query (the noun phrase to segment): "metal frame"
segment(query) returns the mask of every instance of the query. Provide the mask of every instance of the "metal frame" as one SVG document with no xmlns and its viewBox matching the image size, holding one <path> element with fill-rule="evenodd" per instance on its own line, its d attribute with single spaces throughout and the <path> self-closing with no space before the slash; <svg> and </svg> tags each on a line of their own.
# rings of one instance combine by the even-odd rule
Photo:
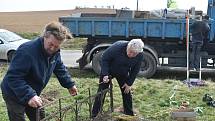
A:
<svg viewBox="0 0 215 121">
<path fill-rule="evenodd" d="M 98 95 L 102 94 L 102 96 L 106 96 L 105 95 L 108 91 L 110 98 L 110 106 L 107 112 L 113 112 L 113 93 L 112 89 L 113 87 L 112 83 L 110 83 L 110 87 L 94 95 L 91 95 L 91 91 L 89 87 L 88 90 L 88 94 L 90 95 L 86 98 L 80 100 L 76 99 L 74 104 L 68 104 L 68 105 L 63 107 L 62 105 L 62 101 L 66 99 L 71 98 L 71 96 L 64 97 L 50 103 L 39 108 L 37 108 L 36 113 L 36 121 L 48 121 L 52 119 L 52 120 L 54 119 L 60 121 L 64 121 L 64 119 L 67 115 L 74 115 L 73 119 L 70 120 L 77 121 L 86 121 L 91 120 L 91 116 L 92 116 L 91 112 L 92 108 L 92 101 L 96 99 L 94 98 Z M 41 109 L 49 107 L 55 104 L 58 103 L 58 105 L 57 110 L 53 111 L 54 112 L 49 112 L 50 114 L 44 118 L 40 120 L 40 111 Z M 84 118 L 80 115 L 83 104 L 84 104 L 88 105 L 89 109 L 89 116 Z M 99 113 L 100 114 L 102 114 L 104 112 L 102 108 Z M 69 111 L 73 112 L 73 114 L 70 113 Z"/>
</svg>

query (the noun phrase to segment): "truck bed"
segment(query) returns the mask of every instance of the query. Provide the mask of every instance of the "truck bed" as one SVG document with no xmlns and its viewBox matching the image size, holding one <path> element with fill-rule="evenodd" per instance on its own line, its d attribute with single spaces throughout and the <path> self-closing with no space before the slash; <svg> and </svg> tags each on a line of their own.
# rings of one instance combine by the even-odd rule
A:
<svg viewBox="0 0 215 121">
<path fill-rule="evenodd" d="M 128 39 L 137 38 L 145 38 L 149 39 L 152 38 L 156 38 L 160 40 L 172 39 L 173 40 L 181 40 L 185 39 L 186 35 L 186 20 L 184 19 L 150 19 L 132 18 L 128 18 L 106 17 L 70 17 L 66 16 L 68 17 L 60 17 L 59 20 L 61 22 L 70 29 L 74 36 L 84 37 L 105 38 L 103 39 L 112 38 Z M 212 33 L 213 33 L 213 29 L 211 29 L 210 34 L 209 40 L 212 41 L 214 37 Z M 190 20 L 190 24 L 194 21 Z M 210 21 L 209 24 L 211 24 Z"/>
</svg>

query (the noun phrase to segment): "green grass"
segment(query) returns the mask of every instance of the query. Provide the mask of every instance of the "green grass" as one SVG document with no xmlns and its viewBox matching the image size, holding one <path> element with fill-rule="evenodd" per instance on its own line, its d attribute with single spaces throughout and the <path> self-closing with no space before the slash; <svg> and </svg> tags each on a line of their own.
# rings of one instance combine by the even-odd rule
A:
<svg viewBox="0 0 215 121">
<path fill-rule="evenodd" d="M 134 90 L 133 95 L 133 102 L 134 108 L 138 111 L 138 115 L 150 120 L 161 121 L 166 121 L 170 120 L 170 113 L 172 109 L 177 109 L 181 102 L 186 101 L 190 101 L 190 108 L 202 107 L 203 113 L 199 113 L 197 117 L 197 121 L 214 121 L 215 117 L 215 108 L 210 107 L 206 105 L 206 103 L 202 101 L 202 98 L 205 93 L 209 93 L 215 97 L 215 92 L 214 94 L 215 87 L 215 83 L 210 80 L 212 79 L 207 79 L 208 86 L 200 87 L 195 87 L 191 89 L 188 88 L 187 85 L 183 84 L 180 80 L 172 78 L 166 78 L 164 77 L 161 79 L 156 78 L 152 79 L 147 79 L 140 77 L 138 77 L 135 82 L 133 86 Z M 92 93 L 95 94 L 98 86 L 98 76 L 91 70 L 83 70 L 81 71 L 77 69 L 69 69 L 72 75 L 72 79 L 76 81 L 79 91 L 80 96 L 75 98 L 81 98 L 88 96 L 87 88 L 91 88 Z M 46 88 L 43 91 L 43 95 L 53 96 L 49 93 L 58 91 L 55 96 L 53 97 L 57 99 L 61 97 L 70 96 L 67 90 L 61 87 L 57 80 L 55 76 L 52 77 Z M 113 81 L 114 85 L 113 89 L 114 97 L 114 107 L 122 106 L 122 101 L 120 91 L 117 83 L 115 79 Z M 7 121 L 6 109 L 4 103 L 0 103 L 1 108 L 0 109 L 0 113 L 1 121 Z M 74 97 L 72 97 L 63 103 L 65 106 L 74 102 Z M 0 79 L 2 79 L 7 67 L 3 66 L 0 72 Z M 81 111 L 82 111 L 83 115 L 87 115 L 88 112 L 86 107 L 83 107 Z M 170 100 L 170 96 L 174 93 L 175 91 L 175 96 Z M 68 112 L 69 115 L 73 112 Z M 2 101 L 1 96 L 0 99 Z M 159 75 L 156 76 L 159 77 Z"/>
<path fill-rule="evenodd" d="M 24 38 L 32 40 L 40 36 L 40 33 L 39 32 L 29 33 L 25 33 L 27 32 L 23 33 L 25 32 L 21 33 L 16 33 L 18 34 Z"/>
<path fill-rule="evenodd" d="M 68 40 L 62 44 L 62 49 L 71 50 L 78 50 L 76 49 L 81 50 L 86 44 L 87 40 L 84 38 L 74 38 L 69 40 Z"/>
<path fill-rule="evenodd" d="M 1 89 L 0 91 L 0 113 L 1 121 L 8 121 L 7 113 L 6 110 L 5 104 L 2 97 L 1 93 Z M 7 69 L 7 65 L 3 64 L 1 65 L 0 63 L 0 83 L 1 81 L 2 80 L 4 75 L 5 75 Z"/>
<path fill-rule="evenodd" d="M 62 45 L 62 49 L 73 50 L 77 50 L 77 49 L 81 50 L 86 43 L 86 38 L 75 38 L 65 41 Z M 38 33 L 34 32 L 36 33 L 17 33 L 24 38 L 32 40 L 40 36 L 40 35 L 39 31 Z"/>
</svg>

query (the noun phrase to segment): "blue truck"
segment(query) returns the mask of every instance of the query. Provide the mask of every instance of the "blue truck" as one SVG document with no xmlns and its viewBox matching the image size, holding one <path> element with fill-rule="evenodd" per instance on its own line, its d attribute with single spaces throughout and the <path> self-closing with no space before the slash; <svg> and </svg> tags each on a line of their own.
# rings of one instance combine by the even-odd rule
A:
<svg viewBox="0 0 215 121">
<path fill-rule="evenodd" d="M 101 70 L 100 66 L 99 61 L 104 50 L 110 46 L 114 42 L 121 40 L 130 40 L 136 38 L 142 39 L 145 45 L 143 53 L 144 57 L 139 74 L 147 78 L 152 77 L 155 73 L 158 66 L 181 67 L 187 67 L 186 31 L 186 18 L 179 18 L 175 19 L 169 18 L 137 18 L 128 16 L 127 18 L 125 13 L 122 17 L 111 15 L 106 16 L 96 15 L 74 17 L 72 16 L 60 17 L 59 20 L 61 22 L 67 27 L 68 27 L 75 37 L 80 37 L 87 38 L 87 45 L 83 49 L 83 56 L 78 60 L 80 68 L 83 68 L 88 63 L 92 62 L 92 66 L 94 71 L 99 74 L 100 70 Z M 215 56 L 215 40 L 214 36 L 215 26 L 214 22 L 215 16 L 215 0 L 208 0 L 208 5 L 207 14 L 209 17 L 208 23 L 210 27 L 210 31 L 208 36 L 207 41 L 201 51 L 201 55 L 202 59 L 201 63 L 203 68 L 214 68 Z M 189 25 L 193 24 L 194 19 L 190 19 Z"/>
</svg>

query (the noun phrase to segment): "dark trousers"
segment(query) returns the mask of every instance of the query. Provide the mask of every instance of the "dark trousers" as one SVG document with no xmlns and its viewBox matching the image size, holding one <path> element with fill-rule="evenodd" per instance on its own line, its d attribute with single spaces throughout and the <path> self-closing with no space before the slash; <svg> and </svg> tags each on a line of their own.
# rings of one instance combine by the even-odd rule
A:
<svg viewBox="0 0 215 121">
<path fill-rule="evenodd" d="M 200 43 L 192 43 L 191 46 L 192 46 L 191 61 L 191 68 L 194 68 L 199 69 L 200 67 L 200 54 L 202 46 L 202 44 Z"/>
<path fill-rule="evenodd" d="M 120 76 L 116 77 L 115 75 L 115 79 L 116 78 L 118 83 L 120 87 L 121 92 L 123 101 L 124 114 L 129 115 L 134 115 L 133 113 L 132 100 L 132 96 L 130 92 L 128 94 L 124 93 L 124 88 L 121 87 L 124 85 L 127 78 L 123 77 L 124 76 Z M 105 96 L 104 97 L 102 100 L 102 95 L 98 95 L 95 99 L 95 100 L 92 111 L 92 117 L 96 117 L 99 112 L 100 112 L 101 106 L 104 106 L 101 104 L 103 104 Z M 108 83 L 101 83 L 103 81 L 103 76 L 100 76 L 99 82 L 102 84 L 100 84 L 97 92 L 99 92 L 108 88 L 110 83 L 110 82 Z"/>
<path fill-rule="evenodd" d="M 27 105 L 28 106 L 25 106 L 21 104 L 18 103 L 9 97 L 3 94 L 3 98 L 5 101 L 8 113 L 9 120 L 12 121 L 25 121 L 25 116 L 24 114 L 25 112 L 28 117 L 30 121 L 36 121 L 36 108 L 33 108 Z M 40 109 L 40 119 L 44 118 L 45 116 L 45 112 L 43 108 L 41 111 Z"/>
</svg>

